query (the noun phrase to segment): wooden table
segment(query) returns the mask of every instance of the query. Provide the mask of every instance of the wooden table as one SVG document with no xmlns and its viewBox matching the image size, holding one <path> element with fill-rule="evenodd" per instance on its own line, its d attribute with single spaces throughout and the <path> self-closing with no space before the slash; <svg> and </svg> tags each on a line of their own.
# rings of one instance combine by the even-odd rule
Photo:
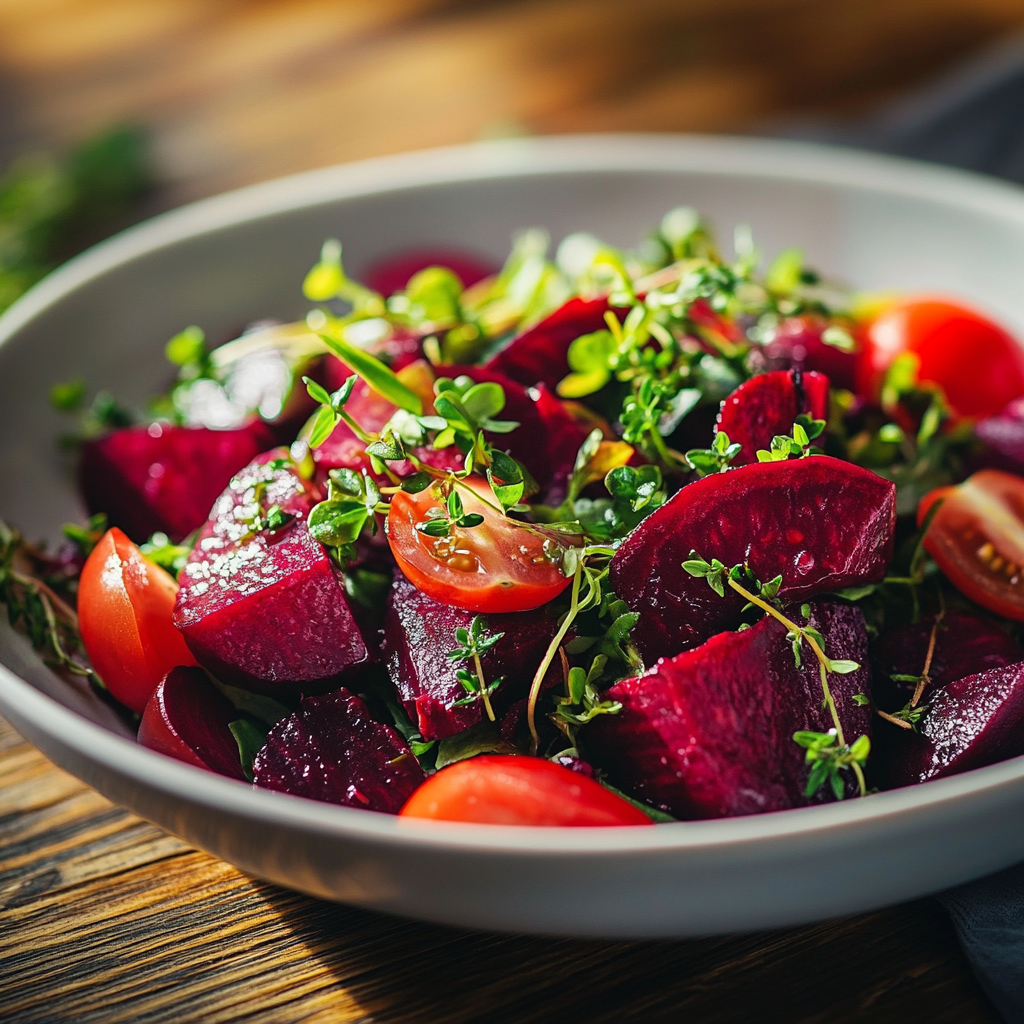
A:
<svg viewBox="0 0 1024 1024">
<path fill-rule="evenodd" d="M 318 0 L 0 0 L 0 163 L 27 146 L 61 146 L 116 119 L 142 122 L 152 128 L 162 185 L 155 208 L 307 167 L 416 147 L 512 133 L 598 130 L 743 130 L 780 116 L 855 113 L 926 77 L 962 54 L 1024 24 L 1021 0 L 693 0 Z M 318 902 L 252 880 L 125 813 L 50 764 L 0 722 L 0 1022 L 283 1021 L 471 1022 L 599 1021 L 973 1022 L 996 1020 L 973 980 L 943 911 L 927 900 L 852 919 L 784 932 L 692 942 L 610 943 L 478 935 L 421 925 Z"/>
</svg>

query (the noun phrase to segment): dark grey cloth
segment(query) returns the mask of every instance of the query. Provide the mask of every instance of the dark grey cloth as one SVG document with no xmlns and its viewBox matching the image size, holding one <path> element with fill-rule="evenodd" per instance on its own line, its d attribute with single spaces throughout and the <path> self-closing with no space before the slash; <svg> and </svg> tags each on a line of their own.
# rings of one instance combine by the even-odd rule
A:
<svg viewBox="0 0 1024 1024">
<path fill-rule="evenodd" d="M 965 952 L 979 981 L 992 1002 L 1009 1024 L 1024 1024 L 1024 863 L 942 894 L 937 898 L 950 914 Z"/>
</svg>

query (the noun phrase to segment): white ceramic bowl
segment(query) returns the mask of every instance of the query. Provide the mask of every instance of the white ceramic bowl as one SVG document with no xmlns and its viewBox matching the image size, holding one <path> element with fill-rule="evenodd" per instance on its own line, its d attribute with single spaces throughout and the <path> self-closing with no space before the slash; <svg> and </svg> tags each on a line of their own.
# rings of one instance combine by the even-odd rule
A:
<svg viewBox="0 0 1024 1024">
<path fill-rule="evenodd" d="M 82 514 L 56 440 L 63 426 L 45 399 L 51 383 L 79 376 L 137 402 L 165 383 L 162 343 L 185 324 L 200 323 L 215 340 L 256 318 L 295 318 L 306 312 L 299 285 L 325 236 L 342 238 L 351 272 L 395 249 L 446 242 L 503 257 L 514 229 L 543 224 L 555 239 L 584 228 L 614 243 L 631 244 L 668 209 L 685 202 L 707 213 L 725 236 L 736 222 L 750 223 L 763 252 L 801 244 L 814 264 L 861 287 L 936 290 L 972 299 L 1024 331 L 1024 191 L 954 171 L 802 144 L 718 138 L 611 136 L 512 141 L 406 155 L 313 172 L 214 198 L 155 219 L 96 247 L 54 273 L 0 318 L 0 515 L 33 536 L 58 537 L 60 524 Z M 0 712 L 57 764 L 156 825 L 262 878 L 305 892 L 370 908 L 456 925 L 583 936 L 682 936 L 795 924 L 906 900 L 993 871 L 1024 857 L 1024 757 L 927 785 L 838 804 L 734 819 L 633 829 L 530 829 L 407 821 L 261 791 L 178 763 L 137 746 L 104 705 L 54 677 L 6 624 L 0 628 Z"/>
</svg>

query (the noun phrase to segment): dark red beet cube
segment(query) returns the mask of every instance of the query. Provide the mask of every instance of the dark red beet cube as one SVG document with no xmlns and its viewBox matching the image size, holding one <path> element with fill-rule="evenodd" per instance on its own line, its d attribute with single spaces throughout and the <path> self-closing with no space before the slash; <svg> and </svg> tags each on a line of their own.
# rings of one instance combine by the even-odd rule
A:
<svg viewBox="0 0 1024 1024">
<path fill-rule="evenodd" d="M 528 387 L 543 382 L 552 392 L 570 371 L 567 359 L 568 348 L 577 337 L 606 329 L 605 314 L 610 308 L 606 298 L 586 299 L 577 297 L 571 299 L 539 323 L 522 332 L 487 362 L 486 368 L 504 375 Z"/>
<path fill-rule="evenodd" d="M 145 708 L 138 731 L 138 742 L 144 746 L 189 764 L 240 780 L 245 778 L 241 767 L 238 747 L 228 725 L 241 715 L 226 697 L 217 690 L 202 669 L 193 667 L 178 667 L 171 670 L 157 686 Z"/>
<path fill-rule="evenodd" d="M 757 462 L 757 450 L 769 450 L 773 436 L 791 434 L 798 414 L 808 414 L 814 419 L 825 419 L 827 414 L 829 382 L 827 377 L 817 373 L 802 374 L 796 371 L 774 371 L 754 376 L 742 384 L 722 403 L 715 430 L 725 431 L 731 441 L 742 445 L 741 451 L 733 458 L 731 465 L 735 467 Z"/>
<path fill-rule="evenodd" d="M 619 714 L 598 716 L 585 730 L 586 755 L 609 773 L 610 782 L 637 798 L 681 818 L 708 818 L 750 814 L 805 805 L 813 801 L 804 795 L 808 770 L 804 750 L 792 740 L 798 730 L 826 732 L 833 726 L 828 712 L 823 709 L 819 667 L 810 649 L 804 644 L 802 668 L 797 669 L 786 628 L 768 616 L 747 630 L 719 634 L 697 649 L 661 661 L 645 675 L 614 684 L 605 696 L 622 704 Z M 812 604 L 810 621 L 822 633 L 829 658 L 854 660 L 863 667 L 848 675 L 831 674 L 829 682 L 848 744 L 871 731 L 871 709 L 853 701 L 854 694 L 869 694 L 866 629 L 861 611 L 853 606 L 826 600 Z M 796 608 L 787 613 L 803 625 Z M 817 800 L 833 799 L 830 791 L 818 795 Z"/>
<path fill-rule="evenodd" d="M 936 641 L 929 670 L 930 683 L 920 699 L 927 704 L 933 690 L 971 675 L 1024 660 L 1024 649 L 1000 627 L 978 616 L 962 612 L 950 612 L 943 617 L 936 632 Z M 923 672 L 935 617 L 929 616 L 914 623 L 899 626 L 884 633 L 872 644 L 873 685 L 875 696 L 883 710 L 891 711 L 902 707 L 915 691 L 916 683 L 891 679 L 893 675 L 918 676 Z"/>
<path fill-rule="evenodd" d="M 980 420 L 975 425 L 974 432 L 977 439 L 982 442 L 982 450 L 971 459 L 971 469 L 994 468 L 1024 476 L 1024 397 L 1013 400 L 1000 414 Z"/>
<path fill-rule="evenodd" d="M 342 575 L 321 545 L 310 536 L 305 522 L 318 497 L 295 472 L 284 448 L 265 453 L 236 476 L 218 500 L 183 571 L 174 618 L 196 660 L 222 681 L 266 694 L 320 692 L 335 688 L 346 674 L 362 668 L 372 660 L 371 649 L 350 609 Z M 257 512 L 255 488 L 266 487 L 261 503 L 265 510 L 277 504 L 291 519 L 277 531 L 254 531 L 246 520 Z"/>
<path fill-rule="evenodd" d="M 469 628 L 474 613 L 437 602 L 420 591 L 399 573 L 392 585 L 385 624 L 384 652 L 390 676 L 412 720 L 426 740 L 449 737 L 482 720 L 485 711 L 480 701 L 459 707 L 454 703 L 467 695 L 456 676 L 457 667 L 446 656 L 456 647 L 455 630 L 460 627 Z M 527 694 L 535 670 L 557 629 L 557 622 L 541 609 L 529 612 L 486 616 L 487 629 L 491 634 L 502 632 L 505 636 L 481 659 L 488 684 L 501 675 L 505 680 L 491 697 L 492 705 L 499 713 Z"/>
<path fill-rule="evenodd" d="M 366 286 L 386 296 L 405 290 L 410 279 L 421 270 L 431 267 L 442 267 L 452 270 L 460 280 L 465 289 L 500 271 L 500 267 L 488 258 L 467 252 L 437 248 L 404 251 L 391 255 L 372 265 L 361 277 Z"/>
<path fill-rule="evenodd" d="M 884 788 L 904 786 L 951 775 L 992 764 L 1024 753 L 1024 663 L 1019 662 L 971 675 L 948 684 L 932 695 L 930 708 L 915 732 L 889 727 L 885 730 L 884 771 L 880 780 Z"/>
<path fill-rule="evenodd" d="M 823 341 L 821 337 L 830 324 L 827 320 L 818 316 L 787 317 L 779 324 L 772 339 L 760 350 L 769 369 L 797 369 L 805 371 L 815 371 L 827 375 L 836 387 L 853 390 L 855 386 L 857 356 L 855 352 L 847 352 Z"/>
<path fill-rule="evenodd" d="M 277 723 L 270 731 L 265 746 L 257 753 L 254 763 L 255 786 L 345 806 L 396 814 L 426 777 L 417 760 L 394 728 L 374 720 L 363 701 L 343 688 L 326 695 L 303 698 L 300 710 Z"/>
<path fill-rule="evenodd" d="M 272 444 L 271 430 L 259 420 L 244 428 L 226 430 L 156 424 L 119 429 L 83 445 L 79 470 L 80 487 L 90 513 L 105 512 L 111 525 L 120 527 L 133 541 L 142 542 L 158 531 L 166 533 L 172 541 L 179 541 L 203 524 L 215 500 L 235 473 Z"/>
<path fill-rule="evenodd" d="M 744 599 L 728 588 L 720 598 L 704 579 L 688 575 L 681 567 L 694 549 L 708 561 L 717 557 L 728 567 L 747 561 L 755 576 L 764 583 L 782 575 L 781 596 L 793 601 L 849 586 L 882 580 L 892 556 L 896 515 L 894 485 L 865 469 L 825 455 L 796 460 L 754 464 L 689 483 L 626 538 L 611 562 L 611 582 L 616 594 L 641 616 L 631 635 L 647 664 L 695 646 L 719 631 L 738 626 Z"/>
</svg>

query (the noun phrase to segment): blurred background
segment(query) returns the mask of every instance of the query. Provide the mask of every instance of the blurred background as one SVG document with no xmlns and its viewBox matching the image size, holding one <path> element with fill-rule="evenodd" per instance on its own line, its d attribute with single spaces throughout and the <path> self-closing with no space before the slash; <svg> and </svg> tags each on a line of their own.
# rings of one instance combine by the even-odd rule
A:
<svg viewBox="0 0 1024 1024">
<path fill-rule="evenodd" d="M 0 290 L 0 308 L 55 261 L 116 226 L 185 201 L 294 171 L 402 150 L 512 135 L 594 131 L 751 132 L 829 138 L 937 159 L 1024 179 L 1018 135 L 1024 136 L 1023 0 L 555 0 L 0 0 L 0 174 Z"/>
</svg>

